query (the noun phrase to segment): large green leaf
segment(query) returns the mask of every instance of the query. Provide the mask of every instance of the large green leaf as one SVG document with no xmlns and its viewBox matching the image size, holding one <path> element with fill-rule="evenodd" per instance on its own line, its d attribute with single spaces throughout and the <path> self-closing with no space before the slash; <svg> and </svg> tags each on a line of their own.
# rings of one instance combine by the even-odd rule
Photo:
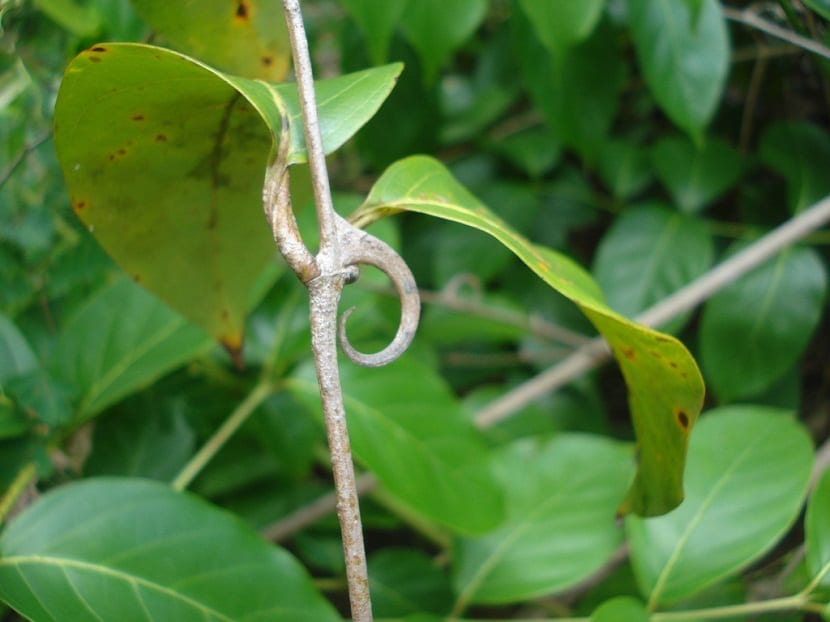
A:
<svg viewBox="0 0 830 622">
<path fill-rule="evenodd" d="M 369 57 L 374 64 L 380 64 L 387 61 L 390 42 L 393 34 L 400 21 L 409 0 L 385 0 L 381 2 L 374 0 L 340 0 L 360 27 L 366 41 Z"/>
<path fill-rule="evenodd" d="M 564 2 L 560 0 L 520 0 L 520 5 L 530 20 L 538 37 L 552 53 L 557 54 L 588 37 L 598 22 L 606 0 L 583 0 L 579 2 Z"/>
<path fill-rule="evenodd" d="M 622 541 L 622 532 L 615 522 L 615 512 L 631 479 L 633 464 L 631 451 L 612 441 L 601 437 L 562 435 L 544 443 L 531 439 L 518 441 L 503 449 L 494 460 L 497 478 L 506 491 L 508 514 L 506 522 L 497 529 L 479 538 L 460 539 L 455 548 L 455 584 L 460 604 L 517 602 L 565 589 L 584 579 L 604 564 Z"/>
<path fill-rule="evenodd" d="M 211 65 L 235 75 L 274 81 L 282 81 L 288 72 L 290 61 L 290 45 L 281 3 L 277 0 L 201 0 L 197 2 L 170 2 L 166 0 L 131 0 L 136 12 L 152 26 L 154 30 L 176 48 Z"/>
<path fill-rule="evenodd" d="M 482 436 L 441 378 L 427 365 L 405 356 L 389 367 L 368 369 L 352 365 L 343 365 L 342 380 L 352 450 L 357 460 L 366 465 L 378 478 L 387 491 L 419 514 L 462 533 L 481 533 L 493 528 L 503 519 L 504 510 L 500 488 L 492 479 L 488 453 Z M 313 368 L 309 364 L 298 371 L 291 384 L 294 391 L 316 411 L 320 413 L 319 394 Z"/>
<path fill-rule="evenodd" d="M 13 377 L 34 371 L 38 365 L 35 355 L 25 338 L 15 325 L 4 315 L 0 314 L 0 385 Z"/>
<path fill-rule="evenodd" d="M 734 184 L 740 175 L 742 167 L 740 154 L 726 142 L 712 137 L 707 138 L 705 144 L 699 148 L 685 136 L 666 136 L 655 144 L 652 150 L 652 157 L 657 176 L 670 193 L 677 207 L 687 213 L 695 213 L 700 211 Z"/>
<path fill-rule="evenodd" d="M 650 519 L 628 517 L 627 524 L 632 562 L 641 588 L 652 606 L 686 598 L 745 567 L 768 551 L 787 530 L 797 517 L 807 489 L 813 459 L 811 441 L 805 430 L 785 412 L 759 406 L 734 406 L 716 410 L 703 417 L 691 438 L 686 476 L 687 497 L 681 506 L 668 515 Z"/>
<path fill-rule="evenodd" d="M 711 266 L 714 256 L 713 244 L 708 230 L 698 220 L 660 206 L 650 206 L 625 211 L 614 223 L 603 238 L 598 248 L 593 269 L 594 274 L 611 307 L 625 315 L 633 316 L 666 297 L 701 275 Z M 672 331 L 677 330 L 684 322 L 684 318 L 675 318 L 670 324 Z"/>
<path fill-rule="evenodd" d="M 403 211 L 414 211 L 465 224 L 490 234 L 511 250 L 532 270 L 549 285 L 576 303 L 608 340 L 619 363 L 629 389 L 629 399 L 640 451 L 639 468 L 633 485 L 620 510 L 650 515 L 666 512 L 682 501 L 682 474 L 688 434 L 701 408 L 703 396 L 703 383 L 694 360 L 683 345 L 673 338 L 638 325 L 612 311 L 604 302 L 596 284 L 586 272 L 569 258 L 548 249 L 534 245 L 512 230 L 456 181 L 443 165 L 429 157 L 415 156 L 394 164 L 379 179 L 362 207 L 351 217 L 356 223 L 365 224 L 383 216 Z"/>
<path fill-rule="evenodd" d="M 55 376 L 80 392 L 80 400 L 75 416 L 78 421 L 86 420 L 110 405 L 152 382 L 206 349 L 210 344 L 209 336 L 127 279 L 123 279 L 95 293 L 69 320 L 63 329 L 56 350 L 53 365 Z"/>
<path fill-rule="evenodd" d="M 418 53 L 424 68 L 425 80 L 429 83 L 434 81 L 440 68 L 448 61 L 452 53 L 470 37 L 486 16 L 488 1 L 484 0 L 410 0 L 406 6 L 401 24 L 404 34 Z"/>
<path fill-rule="evenodd" d="M 786 250 L 713 296 L 704 307 L 700 331 L 701 364 L 712 389 L 721 400 L 728 401 L 758 393 L 768 387 L 797 361 L 806 347 L 823 313 L 827 287 L 826 271 L 820 257 L 810 248 L 795 248 Z"/>
<path fill-rule="evenodd" d="M 0 537 L 0 598 L 33 622 L 71 621 L 76 622 L 167 620 L 181 622 L 252 622 L 261 620 L 322 622 L 341 619 L 316 590 L 304 570 L 288 553 L 269 544 L 239 520 L 193 496 L 174 491 L 168 486 L 143 480 L 115 479 L 92 479 L 60 488 L 46 495 L 13 522 Z"/>
<path fill-rule="evenodd" d="M 230 77 L 178 53 L 139 44 L 100 44 L 80 54 L 68 67 L 55 108 L 55 146 L 76 213 L 102 245 L 132 277 L 217 338 L 234 354 L 241 350 L 243 322 L 255 281 L 277 253 L 260 205 L 265 166 L 282 129 L 282 116 L 287 119 L 291 145 L 288 158 L 293 164 L 305 158 L 296 87 Z M 328 153 L 338 147 L 372 116 L 392 88 L 401 66 L 390 65 L 322 82 L 317 85 L 324 145 Z"/>
<path fill-rule="evenodd" d="M 830 471 L 826 471 L 812 493 L 805 520 L 807 559 L 809 570 L 812 576 L 816 577 L 822 575 L 821 585 L 830 586 Z"/>
<path fill-rule="evenodd" d="M 452 593 L 449 579 L 444 570 L 423 551 L 413 549 L 385 548 L 368 558 L 368 568 L 374 615 L 379 618 L 401 617 L 410 614 L 429 612 L 439 614 L 448 612 L 452 604 Z"/>
<path fill-rule="evenodd" d="M 658 103 L 672 121 L 699 141 L 720 100 L 729 66 L 729 46 L 725 22 L 718 0 L 703 0 L 696 16 L 688 2 L 669 0 L 629 0 L 629 21 L 638 57 L 646 80 Z"/>
</svg>

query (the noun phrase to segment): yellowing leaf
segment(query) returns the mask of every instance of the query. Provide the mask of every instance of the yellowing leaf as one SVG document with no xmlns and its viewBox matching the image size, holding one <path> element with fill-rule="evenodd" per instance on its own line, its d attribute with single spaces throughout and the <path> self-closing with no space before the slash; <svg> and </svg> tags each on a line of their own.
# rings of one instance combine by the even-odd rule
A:
<svg viewBox="0 0 830 622">
<path fill-rule="evenodd" d="M 511 229 L 457 182 L 442 164 L 430 157 L 416 156 L 401 161 L 390 167 L 376 183 L 365 203 L 351 218 L 356 224 L 365 225 L 384 216 L 402 211 L 419 212 L 472 226 L 493 236 L 508 248 L 549 285 L 576 303 L 608 341 L 620 366 L 629 390 L 629 400 L 639 448 L 639 463 L 634 482 L 619 511 L 650 515 L 665 513 L 678 505 L 683 497 L 682 480 L 688 437 L 702 406 L 704 391 L 702 378 L 694 360 L 682 343 L 671 337 L 641 326 L 617 314 L 606 305 L 595 282 L 582 268 L 565 256 L 533 244 Z"/>
</svg>

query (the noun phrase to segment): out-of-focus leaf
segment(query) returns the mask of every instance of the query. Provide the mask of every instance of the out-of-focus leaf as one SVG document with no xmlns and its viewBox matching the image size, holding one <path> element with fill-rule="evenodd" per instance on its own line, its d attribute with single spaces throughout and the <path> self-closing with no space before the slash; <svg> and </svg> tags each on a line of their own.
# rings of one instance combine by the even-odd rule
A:
<svg viewBox="0 0 830 622">
<path fill-rule="evenodd" d="M 546 47 L 555 55 L 587 38 L 600 19 L 605 0 L 583 0 L 579 2 L 564 2 L 560 0 L 520 0 L 520 5 L 533 25 L 536 34 Z"/>
<path fill-rule="evenodd" d="M 37 368 L 38 363 L 33 351 L 22 334 L 12 322 L 0 313 L 0 385 L 13 377 L 31 372 Z"/>
<path fill-rule="evenodd" d="M 55 376 L 79 392 L 80 399 L 75 416 L 77 422 L 89 419 L 110 405 L 152 382 L 209 347 L 211 339 L 204 333 L 129 280 L 122 279 L 96 293 L 79 309 L 62 330 L 53 365 Z"/>
<path fill-rule="evenodd" d="M 142 480 L 100 478 L 71 484 L 48 493 L 10 524 L 0 538 L 0 598 L 31 621 L 48 622 L 59 620 L 158 620 L 197 621 L 261 620 L 318 622 L 340 620 L 331 606 L 314 588 L 307 574 L 288 553 L 265 542 L 241 521 L 191 495 L 172 490 L 168 485 Z"/>
<path fill-rule="evenodd" d="M 265 267 L 277 254 L 261 205 L 264 170 L 274 144 L 280 140 L 283 116 L 288 123 L 289 163 L 303 162 L 305 154 L 297 93 L 294 84 L 277 85 L 225 75 L 183 55 L 160 48 L 135 44 L 100 44 L 82 53 L 69 64 L 57 99 L 55 114 L 55 144 L 74 210 L 105 249 L 136 280 L 207 331 L 237 357 L 241 351 L 244 316 L 252 302 L 249 297 Z M 390 65 L 317 83 L 324 146 L 328 153 L 337 148 L 374 114 L 393 86 L 401 65 Z"/>
<path fill-rule="evenodd" d="M 633 462 L 630 450 L 602 437 L 562 435 L 545 444 L 533 439 L 517 441 L 498 453 L 494 460 L 497 478 L 506 491 L 508 515 L 505 523 L 485 536 L 458 540 L 455 550 L 455 584 L 460 604 L 516 602 L 566 589 L 587 577 L 607 561 L 622 539 L 622 533 L 615 523 L 615 512 L 631 479 Z"/>
<path fill-rule="evenodd" d="M 727 190 L 738 180 L 742 168 L 740 154 L 725 141 L 712 137 L 707 138 L 703 146 L 699 148 L 687 138 L 682 136 L 666 136 L 656 143 L 652 150 L 652 157 L 657 176 L 670 193 L 675 203 L 680 210 L 687 213 L 698 213 Z"/>
<path fill-rule="evenodd" d="M 15 406 L 14 402 L 6 396 L 0 394 L 0 441 L 25 435 L 30 428 L 30 424 L 22 414 Z"/>
<path fill-rule="evenodd" d="M 811 440 L 805 430 L 784 411 L 755 406 L 733 406 L 716 410 L 703 417 L 691 438 L 686 476 L 686 498 L 681 506 L 668 515 L 650 519 L 628 517 L 627 524 L 632 562 L 642 591 L 652 606 L 689 597 L 720 580 L 735 574 L 769 550 L 789 528 L 797 516 L 806 493 L 813 459 Z"/>
<path fill-rule="evenodd" d="M 807 561 L 810 572 L 813 577 L 823 574 L 821 585 L 826 586 L 830 585 L 830 471 L 826 471 L 813 492 L 808 507 L 805 522 L 807 557 Z"/>
<path fill-rule="evenodd" d="M 282 81 L 288 72 L 290 60 L 290 45 L 281 3 L 277 0 L 201 0 L 197 2 L 169 2 L 165 0 L 131 0 L 136 12 L 151 25 L 154 30 L 181 51 L 231 74 L 272 81 Z"/>
<path fill-rule="evenodd" d="M 93 449 L 84 466 L 84 472 L 87 476 L 114 475 L 155 479 L 162 481 L 170 481 L 176 476 L 194 451 L 196 439 L 195 434 L 182 414 L 164 408 L 154 407 L 147 403 L 140 402 L 127 404 L 96 423 L 93 440 Z"/>
<path fill-rule="evenodd" d="M 763 134 L 759 150 L 761 158 L 765 163 L 785 177 L 788 182 L 788 206 L 793 213 L 797 213 L 830 194 L 830 181 L 826 173 L 830 164 L 830 135 L 823 129 L 813 124 L 803 121 L 788 121 L 770 125 Z"/>
<path fill-rule="evenodd" d="M 385 0 L 381 3 L 374 0 L 340 0 L 347 9 L 360 28 L 365 38 L 370 60 L 375 64 L 387 63 L 390 43 L 395 30 L 400 22 L 409 0 Z"/>
<path fill-rule="evenodd" d="M 393 365 L 378 369 L 367 369 L 348 364 L 342 368 L 342 381 L 352 449 L 355 457 L 375 474 L 388 492 L 420 515 L 448 526 L 459 533 L 481 533 L 493 528 L 503 519 L 504 510 L 500 488 L 492 479 L 488 454 L 483 439 L 441 378 L 433 369 L 411 357 L 403 357 Z M 319 392 L 312 365 L 300 369 L 291 382 L 291 389 L 316 412 L 320 412 Z"/>
<path fill-rule="evenodd" d="M 638 58 L 646 80 L 660 107 L 675 124 L 690 134 L 696 142 L 701 142 L 704 129 L 712 117 L 721 98 L 729 66 L 729 45 L 725 21 L 719 3 L 715 0 L 702 0 L 697 16 L 687 1 L 655 2 L 651 0 L 631 0 L 628 4 L 628 18 Z"/>
<path fill-rule="evenodd" d="M 74 396 L 72 387 L 67 386 L 51 377 L 46 371 L 38 369 L 32 372 L 14 377 L 5 384 L 4 388 L 7 392 L 16 402 L 18 407 L 25 412 L 33 421 L 37 421 L 51 428 L 59 427 L 66 424 L 71 420 L 73 412 L 71 405 L 71 400 Z"/>
<path fill-rule="evenodd" d="M 36 0 L 35 5 L 58 24 L 77 35 L 82 37 L 95 35 L 101 29 L 101 16 L 95 8 L 87 3 L 78 4 L 77 0 Z"/>
<path fill-rule="evenodd" d="M 803 0 L 805 5 L 812 9 L 821 15 L 826 19 L 830 20 L 830 0 Z"/>
<path fill-rule="evenodd" d="M 702 368 L 713 391 L 722 401 L 729 401 L 762 391 L 790 368 L 801 356 L 822 315 L 827 288 L 827 277 L 824 265 L 814 250 L 806 248 L 794 248 L 783 251 L 774 258 L 720 291 L 707 302 L 704 308 L 700 330 L 700 352 Z"/>
<path fill-rule="evenodd" d="M 452 592 L 449 578 L 429 556 L 419 550 L 390 548 L 382 550 L 370 556 L 368 560 L 369 578 L 375 616 L 393 618 L 412 614 L 429 612 L 439 614 L 447 614 L 452 604 Z"/>
<path fill-rule="evenodd" d="M 710 234 L 703 224 L 693 218 L 656 205 L 625 211 L 613 224 L 600 242 L 594 263 L 593 272 L 610 306 L 623 315 L 633 316 L 666 297 L 703 274 L 712 265 L 714 250 Z M 689 315 L 674 319 L 665 329 L 671 332 L 678 331 Z"/>
<path fill-rule="evenodd" d="M 591 622 L 648 622 L 650 618 L 649 614 L 643 603 L 636 599 L 629 597 L 617 597 L 605 602 L 592 613 Z"/>
<path fill-rule="evenodd" d="M 432 83 L 443 65 L 448 61 L 452 53 L 470 37 L 486 16 L 488 0 L 412 0 L 406 3 L 401 24 L 404 34 L 418 53 L 424 68 L 424 78 L 427 83 Z"/>
<path fill-rule="evenodd" d="M 493 146 L 495 150 L 532 178 L 538 178 L 552 169 L 559 161 L 562 150 L 559 144 L 550 132 L 539 128 L 535 128 L 512 134 Z"/>
<path fill-rule="evenodd" d="M 599 155 L 598 166 L 599 172 L 604 182 L 609 188 L 616 199 L 627 199 L 634 196 L 647 187 L 653 177 L 652 166 L 646 150 L 633 143 L 620 140 L 608 140 L 602 145 Z"/>
<path fill-rule="evenodd" d="M 640 450 L 639 470 L 621 510 L 650 515 L 666 512 L 682 501 L 682 474 L 688 434 L 702 406 L 703 384 L 695 362 L 684 346 L 672 337 L 641 327 L 613 312 L 603 301 L 598 286 L 586 272 L 570 259 L 549 249 L 534 245 L 511 229 L 457 182 L 438 161 L 422 156 L 416 156 L 401 161 L 389 168 L 376 183 L 365 203 L 352 217 L 353 221 L 362 225 L 397 212 L 414 211 L 465 224 L 486 232 L 504 244 L 546 283 L 576 303 L 609 341 L 628 385 L 631 410 Z"/>
<path fill-rule="evenodd" d="M 595 160 L 616 114 L 624 78 L 624 67 L 617 39 L 606 24 L 600 24 L 588 39 L 563 51 L 560 58 L 554 58 L 533 35 L 521 14 L 514 16 L 514 43 L 525 83 L 535 104 L 542 113 L 557 140 L 579 152 L 589 163 Z"/>
</svg>

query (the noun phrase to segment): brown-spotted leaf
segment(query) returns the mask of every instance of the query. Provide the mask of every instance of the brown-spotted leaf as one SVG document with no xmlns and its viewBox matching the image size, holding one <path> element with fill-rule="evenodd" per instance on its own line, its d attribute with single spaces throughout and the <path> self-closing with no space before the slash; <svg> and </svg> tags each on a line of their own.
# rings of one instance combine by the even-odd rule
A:
<svg viewBox="0 0 830 622">
<path fill-rule="evenodd" d="M 606 305 L 597 285 L 586 271 L 564 255 L 533 244 L 511 229 L 457 182 L 442 164 L 428 156 L 414 156 L 392 165 L 376 183 L 363 206 L 352 217 L 352 221 L 362 226 L 386 215 L 403 211 L 420 212 L 471 226 L 491 235 L 507 247 L 544 281 L 577 304 L 608 341 L 620 366 L 629 390 L 629 401 L 638 443 L 639 461 L 635 479 L 620 510 L 645 515 L 662 514 L 677 506 L 683 499 L 682 480 L 688 437 L 702 406 L 704 387 L 697 365 L 683 344 L 672 337 L 641 326 L 617 314 Z"/>
<path fill-rule="evenodd" d="M 74 210 L 104 248 L 130 276 L 238 354 L 242 345 L 244 319 L 254 284 L 277 254 L 262 208 L 261 193 L 266 167 L 281 133 L 283 117 L 289 124 L 289 162 L 302 162 L 305 158 L 301 124 L 292 121 L 300 116 L 295 86 L 228 76 L 186 56 L 165 49 L 137 44 L 99 44 L 77 56 L 67 69 L 56 103 L 54 136 L 59 161 L 65 177 Z M 371 117 L 391 90 L 402 66 L 389 65 L 317 83 L 324 147 L 328 153 L 336 149 Z"/>
</svg>

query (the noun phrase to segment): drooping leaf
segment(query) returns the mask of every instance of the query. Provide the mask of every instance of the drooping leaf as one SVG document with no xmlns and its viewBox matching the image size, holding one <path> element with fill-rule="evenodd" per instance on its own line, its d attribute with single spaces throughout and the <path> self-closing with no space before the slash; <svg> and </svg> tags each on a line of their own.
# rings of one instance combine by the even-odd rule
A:
<svg viewBox="0 0 830 622">
<path fill-rule="evenodd" d="M 395 30 L 400 22 L 409 0 L 385 0 L 381 3 L 374 0 L 340 0 L 360 28 L 365 38 L 370 60 L 375 64 L 381 64 L 387 62 L 390 43 Z"/>
<path fill-rule="evenodd" d="M 488 0 L 410 0 L 406 5 L 401 24 L 404 34 L 418 53 L 424 68 L 424 77 L 427 83 L 432 83 L 443 65 L 448 61 L 452 53 L 470 37 L 486 16 Z"/>
<path fill-rule="evenodd" d="M 638 58 L 646 80 L 659 105 L 672 121 L 699 142 L 702 137 L 702 132 L 712 117 L 720 100 L 729 66 L 729 45 L 725 21 L 719 3 L 715 0 L 702 0 L 696 16 L 689 2 L 675 1 L 630 0 L 628 18 Z"/>
<path fill-rule="evenodd" d="M 512 230 L 458 183 L 438 161 L 424 156 L 415 156 L 401 161 L 390 167 L 375 184 L 365 203 L 351 218 L 355 223 L 364 224 L 387 215 L 403 211 L 414 211 L 465 224 L 486 232 L 506 246 L 546 283 L 576 303 L 608 340 L 619 363 L 629 389 L 629 400 L 640 451 L 639 469 L 633 485 L 621 509 L 648 515 L 658 514 L 673 509 L 682 499 L 682 474 L 688 433 L 702 406 L 703 384 L 695 362 L 684 346 L 672 337 L 641 327 L 613 312 L 603 301 L 597 285 L 585 271 L 565 256 L 533 244 Z"/>
<path fill-rule="evenodd" d="M 82 53 L 69 65 L 57 99 L 55 115 L 55 144 L 75 212 L 112 257 L 135 279 L 223 343 L 233 353 L 240 354 L 244 316 L 250 305 L 250 293 L 266 265 L 276 257 L 276 250 L 261 208 L 261 189 L 270 151 L 279 140 L 284 115 L 289 123 L 290 163 L 302 162 L 305 156 L 296 87 L 230 77 L 176 52 L 138 44 L 100 44 Z M 391 65 L 321 82 L 317 86 L 324 146 L 328 153 L 337 148 L 371 117 L 392 88 L 401 66 Z"/>
<path fill-rule="evenodd" d="M 711 266 L 715 254 L 710 234 L 702 223 L 693 218 L 657 205 L 626 210 L 613 224 L 601 241 L 596 254 L 593 272 L 611 307 L 622 314 L 633 317 L 700 276 Z M 669 325 L 672 332 L 679 329 L 686 321 L 681 317 L 673 320 Z"/>
<path fill-rule="evenodd" d="M 797 213 L 830 194 L 830 181 L 825 173 L 830 165 L 830 135 L 823 129 L 813 124 L 802 121 L 790 121 L 770 125 L 763 134 L 759 150 L 761 158 L 765 163 L 786 178 L 788 183 L 788 206 L 793 213 Z"/>
<path fill-rule="evenodd" d="M 4 315 L 0 314 L 0 386 L 12 377 L 35 371 L 38 363 L 34 353 L 25 338 L 16 326 Z"/>
<path fill-rule="evenodd" d="M 131 0 L 136 11 L 159 34 L 180 51 L 231 74 L 273 81 L 282 81 L 288 72 L 291 52 L 287 29 L 281 3 L 277 0 L 202 0 L 198 2 L 169 2 L 165 0 Z"/>
<path fill-rule="evenodd" d="M 125 278 L 98 291 L 69 320 L 63 329 L 56 349 L 53 365 L 55 376 L 80 392 L 75 418 L 77 423 L 90 418 L 108 406 L 150 383 L 206 349 L 210 344 L 209 337 L 135 284 Z"/>
<path fill-rule="evenodd" d="M 391 618 L 426 612 L 441 614 L 449 613 L 452 603 L 452 593 L 449 578 L 441 568 L 424 552 L 412 549 L 386 548 L 369 557 L 368 568 L 374 615 L 379 618 Z"/>
<path fill-rule="evenodd" d="M 56 620 L 159 620 L 228 622 L 261 620 L 321 622 L 341 619 L 314 588 L 306 572 L 288 553 L 265 542 L 243 522 L 191 495 L 172 490 L 169 486 L 144 480 L 100 478 L 82 481 L 51 491 L 9 525 L 0 538 L 0 599 L 34 622 L 52 622 Z"/>
<path fill-rule="evenodd" d="M 728 401 L 755 394 L 763 390 L 788 370 L 801 356 L 822 315 L 827 289 L 827 276 L 823 263 L 815 252 L 808 248 L 792 248 L 784 251 L 758 268 L 723 289 L 709 300 L 704 307 L 700 331 L 700 346 L 701 364 L 712 389 L 721 400 Z"/>
<path fill-rule="evenodd" d="M 368 369 L 350 365 L 343 366 L 342 378 L 352 451 L 356 459 L 370 469 L 388 492 L 420 515 L 445 525 L 460 533 L 481 533 L 493 528 L 503 519 L 504 510 L 500 488 L 492 479 L 488 455 L 483 438 L 441 378 L 427 365 L 405 356 L 389 367 Z M 300 369 L 291 383 L 291 389 L 316 412 L 320 412 L 319 394 L 313 368 L 309 365 Z"/>
<path fill-rule="evenodd" d="M 617 112 L 620 94 L 624 79 L 624 67 L 618 43 L 607 24 L 600 24 L 587 39 L 565 50 L 556 58 L 534 37 L 530 26 L 520 13 L 514 16 L 514 44 L 525 84 L 534 102 L 558 141 L 573 148 L 590 163 L 596 158 Z"/>
<path fill-rule="evenodd" d="M 497 529 L 481 537 L 460 539 L 455 546 L 455 583 L 459 604 L 516 602 L 566 589 L 584 579 L 605 563 L 620 543 L 623 535 L 615 522 L 615 512 L 631 479 L 633 464 L 631 451 L 612 441 L 598 436 L 561 435 L 544 444 L 535 439 L 520 440 L 503 449 L 494 459 L 496 477 L 505 490 L 508 512 L 507 520 Z"/>
<path fill-rule="evenodd" d="M 606 0 L 583 0 L 579 2 L 564 2 L 560 0 L 520 0 L 520 5 L 533 25 L 536 34 L 545 46 L 556 56 L 568 48 L 588 37 L 598 22 Z"/>
<path fill-rule="evenodd" d="M 713 137 L 707 138 L 703 146 L 699 148 L 687 138 L 682 136 L 666 136 L 656 143 L 652 149 L 652 157 L 657 176 L 670 193 L 675 203 L 680 210 L 687 213 L 697 213 L 727 190 L 737 181 L 741 171 L 741 158 L 737 151 L 724 141 Z"/>
<path fill-rule="evenodd" d="M 822 573 L 821 585 L 830 585 L 830 472 L 826 471 L 812 493 L 805 520 L 807 563 L 812 577 L 817 577 Z"/>
<path fill-rule="evenodd" d="M 726 577 L 735 574 L 769 550 L 788 529 L 797 516 L 806 493 L 813 459 L 811 441 L 805 430 L 784 411 L 756 406 L 733 406 L 715 410 L 703 417 L 691 438 L 686 476 L 686 498 L 681 506 L 668 515 L 650 519 L 628 517 L 627 524 L 632 563 L 642 591 L 652 605 L 673 602 L 690 596 Z"/>
<path fill-rule="evenodd" d="M 649 614 L 643 603 L 631 597 L 616 597 L 604 603 L 594 611 L 591 617 L 591 622 L 648 622 L 650 618 Z"/>
</svg>

